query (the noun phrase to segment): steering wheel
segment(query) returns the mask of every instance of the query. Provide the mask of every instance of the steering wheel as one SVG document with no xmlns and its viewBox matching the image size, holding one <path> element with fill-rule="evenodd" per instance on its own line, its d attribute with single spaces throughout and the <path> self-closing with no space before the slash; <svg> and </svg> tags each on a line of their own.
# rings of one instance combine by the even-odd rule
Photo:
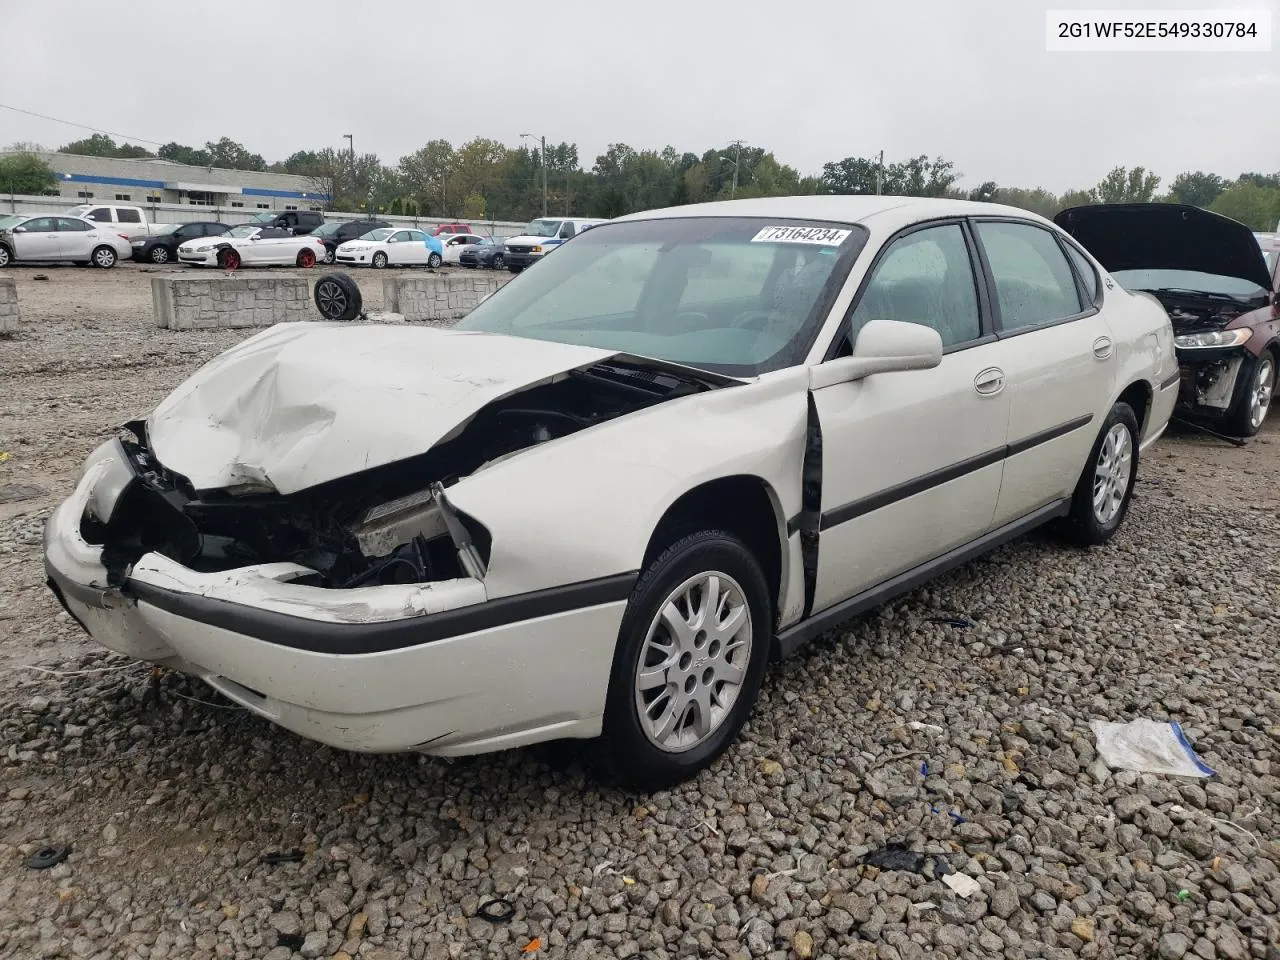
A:
<svg viewBox="0 0 1280 960">
<path fill-rule="evenodd" d="M 735 316 L 731 325 L 736 328 L 752 330 L 763 330 L 774 320 L 772 312 L 763 310 L 748 310 Z"/>
</svg>

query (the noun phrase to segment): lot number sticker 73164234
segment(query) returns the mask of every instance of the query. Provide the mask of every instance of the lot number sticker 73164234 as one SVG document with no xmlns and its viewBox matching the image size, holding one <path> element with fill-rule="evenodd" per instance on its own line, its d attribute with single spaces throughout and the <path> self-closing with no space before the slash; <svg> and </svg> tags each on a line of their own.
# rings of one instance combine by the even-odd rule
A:
<svg viewBox="0 0 1280 960">
<path fill-rule="evenodd" d="M 831 228 L 782 226 L 765 226 L 751 239 L 752 243 L 795 243 L 837 247 L 850 235 L 851 230 Z"/>
</svg>

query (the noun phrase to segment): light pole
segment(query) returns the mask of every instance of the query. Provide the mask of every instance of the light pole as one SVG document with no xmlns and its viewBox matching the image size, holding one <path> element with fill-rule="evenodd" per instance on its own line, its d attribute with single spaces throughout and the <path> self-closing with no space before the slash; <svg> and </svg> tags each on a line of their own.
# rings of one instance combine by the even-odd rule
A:
<svg viewBox="0 0 1280 960">
<path fill-rule="evenodd" d="M 349 152 L 351 171 L 351 182 L 350 187 L 353 199 L 355 195 L 355 174 L 356 168 L 353 137 L 350 133 L 342 136 L 349 141 Z"/>
<path fill-rule="evenodd" d="M 876 195 L 880 195 L 882 191 L 883 165 L 883 160 L 884 154 L 882 149 L 879 154 L 877 165 L 876 180 Z"/>
<path fill-rule="evenodd" d="M 736 159 L 732 159 L 724 155 L 720 155 L 720 159 L 733 165 L 733 176 L 731 186 L 731 200 L 736 194 L 736 188 L 738 181 L 742 141 L 737 139 L 730 144 L 736 147 L 735 153 Z"/>
<path fill-rule="evenodd" d="M 521 138 L 536 139 L 540 141 L 540 160 L 542 168 L 542 216 L 546 217 L 548 213 L 547 163 L 546 148 L 546 140 L 545 136 L 537 137 L 531 134 L 525 133 L 520 133 Z"/>
</svg>

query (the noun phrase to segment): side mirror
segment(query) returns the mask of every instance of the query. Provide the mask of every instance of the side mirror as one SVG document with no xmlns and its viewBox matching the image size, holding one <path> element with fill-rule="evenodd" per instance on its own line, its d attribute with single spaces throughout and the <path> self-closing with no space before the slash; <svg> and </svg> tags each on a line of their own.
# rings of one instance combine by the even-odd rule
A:
<svg viewBox="0 0 1280 960">
<path fill-rule="evenodd" d="M 16 226 L 12 229 L 14 233 L 23 233 L 27 232 L 27 228 L 24 226 Z"/>
<path fill-rule="evenodd" d="M 941 364 L 943 346 L 941 337 L 935 329 L 921 324 L 888 320 L 872 320 L 865 325 L 859 333 L 851 356 L 830 361 L 810 369 L 811 389 L 858 380 L 878 373 L 930 369 Z"/>
</svg>

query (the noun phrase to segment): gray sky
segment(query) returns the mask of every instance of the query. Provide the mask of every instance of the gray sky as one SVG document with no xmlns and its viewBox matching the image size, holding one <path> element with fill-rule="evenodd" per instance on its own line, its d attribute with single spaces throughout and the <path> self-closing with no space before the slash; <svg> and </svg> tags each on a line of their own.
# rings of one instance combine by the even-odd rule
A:
<svg viewBox="0 0 1280 960">
<path fill-rule="evenodd" d="M 1089 187 L 1115 165 L 1146 165 L 1168 181 L 1182 169 L 1203 169 L 1227 175 L 1280 168 L 1280 43 L 1269 53 L 1046 53 L 1045 7 L 1101 8 L 1120 4 L 990 0 L 733 0 L 474 0 L 265 0 L 195 3 L 178 0 L 0 0 L 0 102 L 136 137 L 193 144 L 227 135 L 273 161 L 301 148 L 344 147 L 343 133 L 353 133 L 357 152 L 374 151 L 388 164 L 434 137 L 458 143 L 480 134 L 515 145 L 523 131 L 577 143 L 585 168 L 610 142 L 699 152 L 737 137 L 772 150 L 780 161 L 817 174 L 825 161 L 885 151 L 887 161 L 926 152 L 953 160 L 969 187 L 989 178 L 1007 186 Z M 55 147 L 90 133 L 0 109 L 0 146 L 27 139 Z M 1164 0 L 1163 7 L 1269 8 L 1280 32 L 1280 4 L 1273 0 Z"/>
</svg>

